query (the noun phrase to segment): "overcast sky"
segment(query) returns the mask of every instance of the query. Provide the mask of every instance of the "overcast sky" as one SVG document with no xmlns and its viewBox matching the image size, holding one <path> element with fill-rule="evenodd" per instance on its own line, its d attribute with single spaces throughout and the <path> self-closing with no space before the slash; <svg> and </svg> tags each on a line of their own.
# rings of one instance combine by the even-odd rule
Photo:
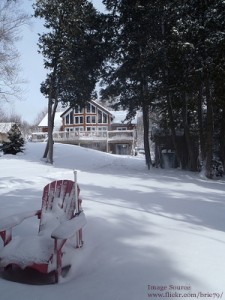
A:
<svg viewBox="0 0 225 300">
<path fill-rule="evenodd" d="M 20 62 L 21 68 L 21 72 L 20 77 L 24 79 L 25 83 L 22 85 L 23 93 L 23 101 L 15 100 L 7 106 L 9 113 L 14 112 L 22 117 L 22 119 L 30 123 L 33 123 L 39 113 L 44 110 L 47 106 L 47 99 L 43 97 L 40 91 L 40 83 L 45 80 L 46 72 L 43 67 L 43 59 L 41 54 L 38 54 L 38 49 L 37 45 L 38 39 L 38 33 L 43 33 L 43 28 L 41 20 L 35 18 L 31 20 L 31 24 L 24 26 L 22 34 L 23 36 L 21 40 L 17 44 L 21 57 Z M 32 6 L 33 0 L 21 0 L 23 4 L 24 9 L 27 13 L 32 14 L 33 12 Z M 93 3 L 97 9 L 103 9 L 102 0 L 92 0 Z"/>
</svg>

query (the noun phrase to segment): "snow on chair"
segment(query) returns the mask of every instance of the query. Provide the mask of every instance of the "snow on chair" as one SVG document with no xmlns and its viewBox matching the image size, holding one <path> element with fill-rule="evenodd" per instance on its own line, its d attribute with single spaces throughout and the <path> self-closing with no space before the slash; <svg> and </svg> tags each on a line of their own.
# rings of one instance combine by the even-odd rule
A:
<svg viewBox="0 0 225 300">
<path fill-rule="evenodd" d="M 70 262 L 67 258 L 67 254 L 76 248 L 80 248 L 83 244 L 82 235 L 82 228 L 86 223 L 86 219 L 84 213 L 81 208 L 81 200 L 79 196 L 80 191 L 77 182 L 77 174 L 75 170 L 75 181 L 67 180 L 60 180 L 54 181 L 44 187 L 43 193 L 41 210 L 14 215 L 7 218 L 0 219 L 0 235 L 4 242 L 4 246 L 0 253 L 0 266 L 5 268 L 5 269 L 14 265 L 18 266 L 22 269 L 29 267 L 37 270 L 42 273 L 49 273 L 54 271 L 55 277 L 55 282 L 59 281 L 61 273 L 63 267 L 70 265 Z M 36 215 L 40 220 L 38 235 L 34 237 L 22 237 L 16 236 L 12 239 L 12 228 L 20 224 L 23 220 Z"/>
</svg>

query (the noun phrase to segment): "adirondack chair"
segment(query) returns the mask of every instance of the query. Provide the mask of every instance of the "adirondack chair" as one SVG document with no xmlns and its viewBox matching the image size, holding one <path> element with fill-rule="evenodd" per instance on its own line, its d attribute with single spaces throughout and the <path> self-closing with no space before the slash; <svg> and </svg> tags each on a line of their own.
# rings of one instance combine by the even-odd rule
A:
<svg viewBox="0 0 225 300">
<path fill-rule="evenodd" d="M 76 182 L 76 174 L 75 181 L 65 180 L 60 180 L 54 181 L 44 187 L 42 201 L 42 205 L 41 209 L 36 211 L 18 214 L 4 219 L 0 219 L 0 235 L 3 241 L 4 246 L 0 252 L 0 266 L 6 268 L 12 267 L 14 265 L 18 266 L 23 269 L 29 267 L 37 270 L 42 273 L 49 273 L 53 271 L 55 275 L 55 282 L 58 282 L 61 275 L 62 268 L 71 264 L 65 253 L 69 254 L 75 248 L 79 248 L 83 246 L 82 233 L 82 228 L 86 223 L 85 215 L 81 207 L 81 200 L 79 196 L 80 190 Z M 12 228 L 20 224 L 23 220 L 36 215 L 40 220 L 37 236 L 33 237 L 20 237 L 16 236 L 12 238 Z"/>
</svg>

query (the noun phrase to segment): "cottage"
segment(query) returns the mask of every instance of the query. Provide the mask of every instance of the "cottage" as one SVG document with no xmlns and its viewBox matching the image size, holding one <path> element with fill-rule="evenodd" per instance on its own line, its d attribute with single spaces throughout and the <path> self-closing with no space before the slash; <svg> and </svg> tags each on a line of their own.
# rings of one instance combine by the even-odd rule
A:
<svg viewBox="0 0 225 300">
<path fill-rule="evenodd" d="M 73 108 L 69 108 L 62 112 L 57 114 L 55 120 L 55 125 L 57 124 L 58 130 L 55 126 L 53 134 L 54 141 L 64 143 L 72 144 L 95 149 L 97 150 L 109 152 L 117 154 L 131 154 L 136 140 L 136 127 L 135 122 L 125 122 L 126 112 L 120 112 L 110 111 L 95 101 L 91 100 L 85 107 L 78 106 L 78 105 Z M 43 135 L 47 135 L 47 116 L 39 123 L 40 133 L 32 133 L 32 140 L 35 141 L 43 139 Z"/>
</svg>

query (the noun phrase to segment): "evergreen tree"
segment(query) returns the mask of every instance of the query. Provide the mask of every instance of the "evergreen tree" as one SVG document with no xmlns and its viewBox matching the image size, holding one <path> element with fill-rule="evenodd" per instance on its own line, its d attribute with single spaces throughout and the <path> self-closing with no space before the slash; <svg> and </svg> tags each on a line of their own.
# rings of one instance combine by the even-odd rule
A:
<svg viewBox="0 0 225 300">
<path fill-rule="evenodd" d="M 103 75 L 103 84 L 107 86 L 102 90 L 102 98 L 111 98 L 116 99 L 117 103 L 113 107 L 121 107 L 129 110 L 128 117 L 133 116 L 140 108 L 143 113 L 144 137 L 145 158 L 148 169 L 150 169 L 151 161 L 149 142 L 149 110 L 153 103 L 158 77 L 157 69 L 158 37 L 161 31 L 160 12 L 157 1 L 141 1 L 137 0 L 131 1 L 126 0 L 112 1 L 102 1 L 110 12 L 108 18 L 109 22 L 113 28 L 111 40 L 112 47 L 108 57 L 108 64 L 105 64 L 105 69 Z"/>
<path fill-rule="evenodd" d="M 179 64 L 185 66 L 184 71 L 179 74 L 183 82 L 183 88 L 179 90 L 185 92 L 184 96 L 181 98 L 182 106 L 187 105 L 187 115 L 193 115 L 195 111 L 198 111 L 198 119 L 193 118 L 189 120 L 188 128 L 195 128 L 195 134 L 199 135 L 201 154 L 202 159 L 205 163 L 207 177 L 211 177 L 212 160 L 214 155 L 218 152 L 220 131 L 224 126 L 224 122 L 220 122 L 224 114 L 224 98 L 223 94 L 224 86 L 224 76 L 225 72 L 224 61 L 225 40 L 224 36 L 225 24 L 224 20 L 225 16 L 225 2 L 220 0 L 216 1 L 207 0 L 197 1 L 183 1 L 174 4 L 174 15 L 177 14 L 175 27 L 178 38 L 176 46 L 183 45 L 187 51 L 182 53 L 181 59 Z M 220 137 L 220 159 L 224 157 L 224 144 Z M 183 125 L 185 129 L 185 120 L 183 120 Z"/>
<path fill-rule="evenodd" d="M 20 152 L 23 152 L 24 150 L 24 146 L 25 142 L 23 138 L 20 130 L 18 126 L 19 125 L 13 124 L 8 134 L 8 141 L 3 142 L 1 148 L 0 146 L 0 150 L 2 150 L 4 154 L 11 154 L 15 155 Z"/>
<path fill-rule="evenodd" d="M 39 43 L 40 51 L 43 55 L 45 68 L 49 70 L 46 80 L 41 84 L 41 91 L 48 99 L 48 141 L 44 157 L 48 157 L 48 162 L 53 163 L 53 138 L 52 134 L 54 126 L 54 118 L 58 103 L 61 102 L 72 107 L 76 105 L 84 106 L 86 102 L 90 100 L 93 95 L 95 85 L 98 80 L 102 61 L 102 41 L 101 34 L 102 20 L 100 16 L 89 1 L 83 0 L 79 0 L 75 1 L 71 0 L 66 1 L 60 0 L 42 0 L 35 3 L 34 8 L 36 17 L 44 18 L 44 25 L 47 29 L 47 32 L 40 36 Z"/>
<path fill-rule="evenodd" d="M 148 110 L 158 112 L 161 119 L 160 125 L 163 125 L 167 132 L 170 131 L 179 164 L 183 168 L 195 171 L 197 167 L 197 149 L 201 149 L 201 155 L 206 167 L 206 176 L 210 178 L 213 155 L 219 153 L 219 157 L 225 165 L 225 145 L 223 134 L 225 126 L 224 83 L 225 66 L 224 61 L 225 40 L 224 36 L 225 24 L 225 3 L 221 0 L 216 1 L 212 0 L 175 1 L 153 0 L 149 1 L 141 0 L 103 0 L 106 7 L 110 12 L 108 18 L 114 28 L 113 34 L 111 38 L 112 46 L 105 69 L 104 80 L 106 87 L 103 91 L 103 97 L 114 97 L 117 101 L 116 105 L 129 109 L 131 115 L 138 109 L 142 107 L 144 119 L 144 132 L 148 132 Z M 183 134 L 183 149 L 178 147 L 176 136 L 178 131 Z M 187 151 L 187 159 L 184 159 L 183 150 Z M 145 133 L 145 145 L 148 144 L 148 137 Z M 147 156 L 145 161 L 149 166 L 149 160 Z M 148 157 L 148 148 L 144 150 Z M 195 142 L 200 140 L 200 146 Z"/>
</svg>

